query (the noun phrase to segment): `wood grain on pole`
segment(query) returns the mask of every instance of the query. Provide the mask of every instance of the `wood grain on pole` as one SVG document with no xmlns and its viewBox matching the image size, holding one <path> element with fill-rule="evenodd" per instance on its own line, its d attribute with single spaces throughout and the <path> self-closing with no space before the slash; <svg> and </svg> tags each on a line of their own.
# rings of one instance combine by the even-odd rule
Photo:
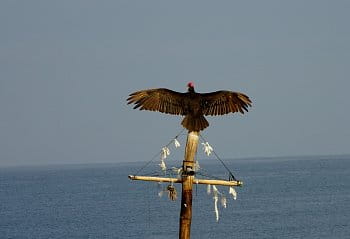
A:
<svg viewBox="0 0 350 239">
<path fill-rule="evenodd" d="M 186 146 L 185 151 L 185 155 L 183 163 L 182 184 L 182 192 L 181 209 L 180 216 L 179 239 L 190 239 L 190 234 L 192 214 L 192 190 L 194 175 L 192 172 L 194 172 L 194 165 L 195 161 L 194 160 L 197 150 L 198 143 L 199 137 L 199 132 L 192 131 L 188 133 Z"/>
</svg>

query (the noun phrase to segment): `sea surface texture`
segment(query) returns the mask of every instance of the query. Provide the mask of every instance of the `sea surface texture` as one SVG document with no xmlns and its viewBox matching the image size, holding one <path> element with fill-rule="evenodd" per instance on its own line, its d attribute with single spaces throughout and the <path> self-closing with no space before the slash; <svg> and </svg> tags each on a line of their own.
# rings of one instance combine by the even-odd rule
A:
<svg viewBox="0 0 350 239">
<path fill-rule="evenodd" d="M 181 186 L 176 184 L 179 199 L 170 202 L 165 191 L 162 197 L 158 195 L 164 185 L 150 182 L 130 181 L 127 176 L 138 170 L 143 163 L 132 163 L 128 164 L 102 164 L 30 167 L 22 167 L 0 168 L 0 238 L 123 238 L 168 238 L 174 239 L 178 237 Z M 228 188 L 218 186 L 219 191 L 225 195 L 227 200 L 227 208 L 223 208 L 219 202 L 219 222 L 216 221 L 213 194 L 207 195 L 207 187 L 203 185 L 194 186 L 193 195 L 193 212 L 191 238 L 245 238 L 350 238 L 350 156 L 345 156 L 315 157 L 267 158 L 243 159 L 225 159 L 226 164 L 234 173 L 236 177 L 244 182 L 244 186 L 236 189 L 238 196 L 236 201 L 228 194 Z M 227 178 L 227 172 L 218 161 L 205 160 L 200 164 L 206 173 Z"/>
</svg>

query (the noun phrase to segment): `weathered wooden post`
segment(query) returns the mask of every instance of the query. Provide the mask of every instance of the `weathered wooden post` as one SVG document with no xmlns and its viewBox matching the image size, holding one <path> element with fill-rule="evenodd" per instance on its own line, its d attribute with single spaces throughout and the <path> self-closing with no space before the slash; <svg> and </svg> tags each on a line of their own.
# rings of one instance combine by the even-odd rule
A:
<svg viewBox="0 0 350 239">
<path fill-rule="evenodd" d="M 147 176 L 128 175 L 130 179 L 133 180 L 152 181 L 157 182 L 182 183 L 182 193 L 181 206 L 179 226 L 179 239 L 190 239 L 191 224 L 192 216 L 192 190 L 193 184 L 217 185 L 228 186 L 241 186 L 244 184 L 240 181 L 235 180 L 231 181 L 221 180 L 201 179 L 195 178 L 195 171 L 194 167 L 195 163 L 195 158 L 197 150 L 199 139 L 199 132 L 195 131 L 188 132 L 183 165 L 183 170 L 181 179 L 177 178 Z"/>
<path fill-rule="evenodd" d="M 145 176 L 129 175 L 130 180 L 138 180 L 156 182 L 181 183 L 182 185 L 181 207 L 180 216 L 179 239 L 190 239 L 191 237 L 192 206 L 192 191 L 193 183 L 198 184 L 227 186 L 231 187 L 236 186 L 242 187 L 243 182 L 234 180 L 235 181 L 231 181 L 212 179 L 199 179 L 195 178 L 195 173 L 194 169 L 195 161 L 195 157 L 197 150 L 199 135 L 199 133 L 195 131 L 190 131 L 187 136 L 187 140 L 185 152 L 185 157 L 183 161 L 183 170 L 181 179 L 176 178 Z"/>
<path fill-rule="evenodd" d="M 199 137 L 199 132 L 192 131 L 188 133 L 184 159 L 183 163 L 182 180 L 182 190 L 181 209 L 180 216 L 179 239 L 189 239 L 190 237 L 191 222 L 192 214 L 192 191 L 194 175 L 194 171 L 195 157 L 197 150 L 198 143 Z"/>
</svg>

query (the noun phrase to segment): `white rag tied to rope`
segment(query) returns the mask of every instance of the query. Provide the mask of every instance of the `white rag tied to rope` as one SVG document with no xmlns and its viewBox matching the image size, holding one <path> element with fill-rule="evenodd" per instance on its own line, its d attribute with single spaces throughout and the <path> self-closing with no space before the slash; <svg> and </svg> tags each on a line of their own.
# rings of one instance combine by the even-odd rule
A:
<svg viewBox="0 0 350 239">
<path fill-rule="evenodd" d="M 207 193 L 208 195 L 212 193 L 213 193 L 214 207 L 215 214 L 216 218 L 216 221 L 219 221 L 219 212 L 218 207 L 219 195 L 220 197 L 221 206 L 224 208 L 227 208 L 227 200 L 225 195 L 219 191 L 215 185 L 207 185 Z M 235 187 L 229 187 L 229 194 L 232 194 L 234 200 L 238 199 L 237 198 L 237 193 L 234 188 Z"/>
<path fill-rule="evenodd" d="M 170 151 L 168 147 L 167 148 L 166 146 L 162 148 L 161 155 L 161 159 L 163 160 L 167 158 L 167 156 L 171 155 L 170 154 Z"/>
<path fill-rule="evenodd" d="M 210 143 L 206 142 L 204 143 L 200 143 L 203 145 L 203 149 L 204 151 L 207 155 L 208 156 L 212 153 L 213 149 L 209 144 Z"/>
<path fill-rule="evenodd" d="M 175 148 L 177 148 L 181 146 L 178 140 L 175 138 L 174 141 Z"/>
</svg>

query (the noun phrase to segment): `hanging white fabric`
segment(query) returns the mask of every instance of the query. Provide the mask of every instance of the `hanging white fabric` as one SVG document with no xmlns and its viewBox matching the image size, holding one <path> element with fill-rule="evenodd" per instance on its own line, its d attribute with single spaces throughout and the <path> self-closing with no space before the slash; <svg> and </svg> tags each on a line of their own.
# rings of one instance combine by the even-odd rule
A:
<svg viewBox="0 0 350 239">
<path fill-rule="evenodd" d="M 162 159 L 161 158 L 161 163 L 159 165 L 162 171 L 166 171 L 167 168 L 164 160 Z"/>
<path fill-rule="evenodd" d="M 223 194 L 221 200 L 221 204 L 225 209 L 227 206 L 227 201 L 225 196 Z"/>
<path fill-rule="evenodd" d="M 219 219 L 219 217 L 218 204 L 217 206 L 218 202 L 218 196 L 219 192 L 215 185 L 213 185 L 212 188 L 213 188 L 213 192 L 214 206 L 216 217 L 216 221 L 220 220 Z"/>
<path fill-rule="evenodd" d="M 213 195 L 214 204 L 214 208 L 216 219 L 217 222 L 219 219 L 218 201 L 220 200 L 221 205 L 223 208 L 227 208 L 227 199 L 225 195 L 219 191 L 217 187 L 214 185 L 207 185 L 207 193 L 208 195 L 212 193 Z M 236 200 L 237 196 L 237 194 L 234 188 L 235 187 L 229 187 L 229 194 L 232 194 L 234 200 Z"/>
<path fill-rule="evenodd" d="M 175 138 L 174 141 L 175 148 L 177 148 L 181 146 L 178 140 Z"/>
<path fill-rule="evenodd" d="M 163 195 L 164 190 L 161 182 L 158 182 L 158 187 L 157 185 L 158 189 L 158 196 L 160 197 L 164 196 Z"/>
<path fill-rule="evenodd" d="M 159 165 L 162 171 L 166 171 L 167 168 L 164 160 L 165 159 L 170 155 L 170 151 L 168 147 L 166 146 L 162 148 L 161 151 L 161 161 Z"/>
<path fill-rule="evenodd" d="M 204 143 L 200 143 L 203 145 L 203 149 L 204 151 L 207 155 L 208 156 L 212 153 L 213 149 L 209 144 L 210 143 L 206 142 Z"/>
<path fill-rule="evenodd" d="M 211 185 L 209 183 L 207 186 L 207 194 L 209 195 L 211 192 Z"/>
<path fill-rule="evenodd" d="M 170 154 L 170 151 L 168 147 L 167 148 L 166 146 L 162 148 L 161 153 L 161 159 L 163 160 L 167 158 L 167 156 L 171 155 Z"/>
<path fill-rule="evenodd" d="M 235 189 L 233 188 L 235 187 L 229 187 L 229 194 L 232 194 L 234 200 L 238 199 L 237 198 L 237 193 Z"/>
</svg>

